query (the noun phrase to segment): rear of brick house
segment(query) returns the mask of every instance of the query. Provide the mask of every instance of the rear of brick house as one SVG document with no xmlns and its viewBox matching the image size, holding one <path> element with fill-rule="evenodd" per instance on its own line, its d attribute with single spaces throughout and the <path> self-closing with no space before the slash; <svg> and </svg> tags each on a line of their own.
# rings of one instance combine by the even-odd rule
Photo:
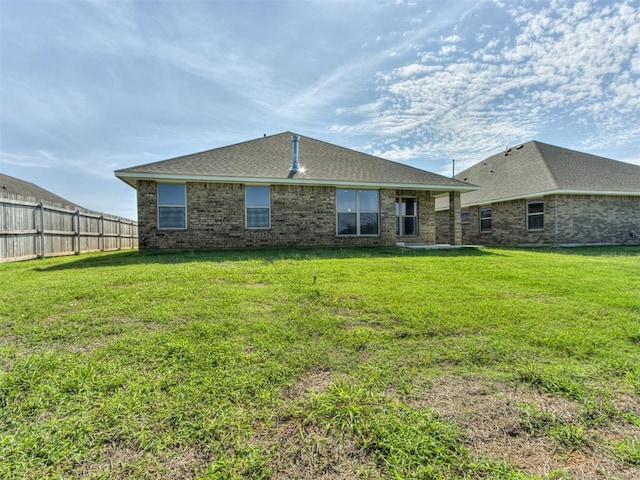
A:
<svg viewBox="0 0 640 480">
<path fill-rule="evenodd" d="M 450 224 L 449 242 L 456 245 L 462 242 L 459 214 L 460 194 L 478 188 L 464 182 L 289 132 L 279 134 L 185 156 L 115 171 L 115 175 L 137 190 L 140 249 L 201 249 L 306 246 L 374 246 L 407 243 L 432 244 L 436 242 L 435 199 L 443 196 L 457 215 Z"/>
<path fill-rule="evenodd" d="M 462 244 L 499 245 L 613 245 L 640 244 L 640 166 L 617 161 L 538 142 L 532 141 L 492 156 L 459 173 L 456 177 L 480 186 L 479 190 L 461 195 Z M 448 226 L 450 214 L 447 203 L 437 203 L 437 242 L 448 241 Z"/>
</svg>

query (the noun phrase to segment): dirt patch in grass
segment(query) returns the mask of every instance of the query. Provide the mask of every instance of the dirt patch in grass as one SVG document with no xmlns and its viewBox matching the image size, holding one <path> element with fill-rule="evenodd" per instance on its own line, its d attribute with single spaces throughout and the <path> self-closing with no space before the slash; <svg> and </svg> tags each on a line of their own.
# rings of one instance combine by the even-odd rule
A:
<svg viewBox="0 0 640 480">
<path fill-rule="evenodd" d="M 318 426 L 283 417 L 277 419 L 272 430 L 260 434 L 256 442 L 272 453 L 272 480 L 299 479 L 339 480 L 358 479 L 377 479 L 381 478 L 371 457 L 364 452 L 349 436 L 326 430 Z M 303 375 L 282 393 L 284 401 L 290 403 L 302 402 L 311 395 L 320 394 L 325 391 L 335 382 L 346 381 L 346 375 L 324 370 L 312 370 Z"/>
<path fill-rule="evenodd" d="M 475 378 L 445 376 L 431 380 L 429 388 L 417 389 L 408 400 L 411 404 L 424 408 L 429 408 L 457 424 L 464 430 L 464 442 L 472 452 L 477 455 L 506 461 L 530 474 L 545 476 L 555 471 L 564 473 L 574 480 L 585 480 L 611 478 L 622 480 L 637 480 L 640 476 L 640 471 L 636 468 L 619 461 L 614 457 L 611 447 L 615 441 L 633 435 L 638 428 L 622 421 L 589 430 L 584 446 L 578 449 L 563 449 L 550 437 L 531 433 L 522 422 L 522 408 L 527 406 L 535 411 L 545 412 L 557 421 L 567 424 L 576 424 L 581 407 L 575 402 L 526 388 L 517 388 L 497 382 L 492 383 Z"/>
<path fill-rule="evenodd" d="M 96 461 L 84 463 L 75 473 L 84 478 L 107 478 L 120 480 L 135 478 L 161 479 L 165 480 L 192 479 L 197 477 L 205 467 L 207 462 L 206 456 L 193 447 L 185 450 L 174 452 L 170 455 L 166 454 L 153 455 L 140 449 L 133 445 L 116 444 L 105 446 L 97 457 Z"/>
<path fill-rule="evenodd" d="M 293 423 L 281 423 L 277 429 L 274 441 L 271 446 L 274 452 L 272 466 L 273 472 L 271 477 L 273 480 L 304 479 L 336 480 L 363 479 L 376 479 L 381 478 L 376 469 L 374 461 L 348 436 L 339 436 L 331 432 L 324 431 L 312 425 L 302 427 Z"/>
<path fill-rule="evenodd" d="M 619 391 L 614 393 L 612 402 L 616 409 L 621 411 L 630 413 L 634 414 L 640 418 L 640 402 L 638 396 L 632 394 L 628 392 L 623 391 Z"/>
<path fill-rule="evenodd" d="M 283 393 L 283 397 L 288 400 L 300 400 L 311 394 L 316 394 L 321 393 L 327 389 L 331 384 L 337 381 L 346 381 L 346 375 L 325 370 L 311 370 L 300 377 L 291 384 Z"/>
<path fill-rule="evenodd" d="M 64 344 L 58 347 L 59 351 L 68 352 L 75 354 L 83 354 L 90 353 L 100 348 L 105 346 L 108 342 L 104 338 L 100 338 L 88 343 L 82 344 Z"/>
<path fill-rule="evenodd" d="M 136 331 L 144 333 L 149 333 L 158 331 L 167 327 L 159 323 L 125 317 L 115 317 L 107 320 L 103 326 L 107 331 L 96 335 L 92 338 L 84 343 L 82 343 L 84 339 L 73 339 L 74 343 L 60 343 L 58 347 L 63 351 L 68 351 L 72 353 L 91 353 L 96 350 L 106 346 L 110 343 L 118 340 L 124 335 L 131 335 L 131 333 Z M 107 330 L 111 327 L 111 331 Z"/>
</svg>

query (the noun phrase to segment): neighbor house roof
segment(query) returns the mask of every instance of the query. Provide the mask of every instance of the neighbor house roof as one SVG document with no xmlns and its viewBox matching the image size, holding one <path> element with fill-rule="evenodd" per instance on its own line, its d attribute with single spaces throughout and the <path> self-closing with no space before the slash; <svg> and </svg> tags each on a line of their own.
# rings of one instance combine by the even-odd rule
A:
<svg viewBox="0 0 640 480">
<path fill-rule="evenodd" d="M 593 155 L 535 141 L 531 141 L 489 157 L 456 175 L 456 178 L 480 186 L 479 190 L 466 193 L 460 198 L 463 206 L 473 205 L 553 194 L 640 195 L 640 166 Z"/>
<path fill-rule="evenodd" d="M 299 171 L 291 173 L 292 157 L 292 132 L 286 132 L 232 145 L 161 161 L 114 171 L 117 177 L 135 187 L 137 179 L 176 181 L 227 182 L 286 184 L 337 185 L 407 188 L 449 191 L 471 191 L 477 187 L 464 182 L 311 138 L 300 136 L 299 145 Z"/>
<path fill-rule="evenodd" d="M 1 173 L 0 174 L 0 193 L 4 193 L 23 196 L 32 198 L 37 201 L 42 201 L 66 206 L 74 208 L 82 208 L 72 202 L 49 191 L 33 183 L 29 182 Z"/>
</svg>

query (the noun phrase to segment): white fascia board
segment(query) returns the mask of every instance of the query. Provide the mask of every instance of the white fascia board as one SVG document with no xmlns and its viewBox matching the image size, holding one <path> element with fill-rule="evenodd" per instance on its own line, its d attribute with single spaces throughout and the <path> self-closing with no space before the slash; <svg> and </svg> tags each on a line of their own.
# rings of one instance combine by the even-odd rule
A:
<svg viewBox="0 0 640 480">
<path fill-rule="evenodd" d="M 190 182 L 215 183 L 234 183 L 251 184 L 274 185 L 298 185 L 321 186 L 351 187 L 372 188 L 389 188 L 413 190 L 421 190 L 440 191 L 444 192 L 455 191 L 465 192 L 479 190 L 478 186 L 455 186 L 439 185 L 417 184 L 397 184 L 374 182 L 357 182 L 347 181 L 292 179 L 253 177 L 235 177 L 203 176 L 164 174 L 141 174 L 130 172 L 115 172 L 115 176 L 119 178 L 135 188 L 135 180 L 148 180 L 183 183 Z"/>
<path fill-rule="evenodd" d="M 539 192 L 509 197 L 491 199 L 480 202 L 466 203 L 464 201 L 464 197 L 462 197 L 461 207 L 478 206 L 491 205 L 489 204 L 526 199 L 534 199 L 549 195 L 585 195 L 608 196 L 640 196 L 640 192 L 603 191 L 573 190 L 550 190 L 552 191 Z"/>
</svg>

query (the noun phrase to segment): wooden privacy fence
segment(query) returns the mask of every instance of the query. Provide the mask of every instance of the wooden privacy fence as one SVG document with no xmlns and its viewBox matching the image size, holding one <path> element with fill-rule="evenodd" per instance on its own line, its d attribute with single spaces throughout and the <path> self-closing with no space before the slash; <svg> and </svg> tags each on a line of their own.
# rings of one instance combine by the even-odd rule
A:
<svg viewBox="0 0 640 480">
<path fill-rule="evenodd" d="M 136 222 L 122 218 L 75 208 L 61 206 L 18 195 L 4 194 L 0 198 L 0 262 L 6 262 L 45 257 L 77 254 L 94 251 L 105 251 L 136 248 L 138 244 L 138 228 Z"/>
</svg>

